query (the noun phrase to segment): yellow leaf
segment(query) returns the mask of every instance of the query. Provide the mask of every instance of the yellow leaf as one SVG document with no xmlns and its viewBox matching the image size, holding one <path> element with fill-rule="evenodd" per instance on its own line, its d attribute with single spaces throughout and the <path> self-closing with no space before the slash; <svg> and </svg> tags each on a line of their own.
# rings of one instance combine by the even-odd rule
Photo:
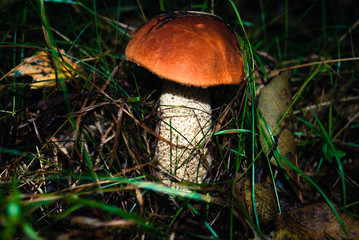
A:
<svg viewBox="0 0 359 240">
<path fill-rule="evenodd" d="M 56 79 L 62 78 L 66 79 L 70 78 L 75 72 L 71 70 L 76 68 L 77 62 L 70 58 L 64 55 L 65 51 L 61 49 L 60 52 L 62 55 L 62 57 L 58 59 L 59 64 L 55 64 L 59 67 L 55 69 L 52 63 L 50 55 L 43 51 L 39 52 L 38 54 L 24 59 L 24 60 L 21 64 L 17 66 L 15 71 L 8 76 L 16 76 L 14 77 L 23 76 L 31 76 L 33 80 L 31 84 L 31 89 L 39 89 L 39 88 L 52 86 L 56 84 Z M 70 65 L 72 67 L 71 69 L 68 67 L 66 67 Z"/>
</svg>

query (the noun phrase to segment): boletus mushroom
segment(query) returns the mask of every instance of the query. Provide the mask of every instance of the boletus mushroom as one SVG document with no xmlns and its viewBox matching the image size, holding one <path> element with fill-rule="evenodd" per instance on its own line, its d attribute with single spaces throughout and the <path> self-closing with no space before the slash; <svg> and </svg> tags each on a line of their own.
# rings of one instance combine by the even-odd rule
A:
<svg viewBox="0 0 359 240">
<path fill-rule="evenodd" d="M 209 137 L 211 133 L 211 108 L 208 87 L 219 85 L 239 84 L 244 80 L 243 59 L 235 33 L 218 16 L 199 12 L 173 12 L 157 16 L 138 29 L 133 35 L 126 47 L 125 52 L 126 59 L 135 63 L 145 68 L 164 79 L 163 87 L 158 109 L 160 121 L 156 130 L 159 135 L 168 141 L 158 140 L 155 152 L 155 157 L 161 170 L 159 176 L 168 183 L 172 179 L 191 182 L 202 183 L 212 162 L 212 158 L 207 146 Z"/>
</svg>

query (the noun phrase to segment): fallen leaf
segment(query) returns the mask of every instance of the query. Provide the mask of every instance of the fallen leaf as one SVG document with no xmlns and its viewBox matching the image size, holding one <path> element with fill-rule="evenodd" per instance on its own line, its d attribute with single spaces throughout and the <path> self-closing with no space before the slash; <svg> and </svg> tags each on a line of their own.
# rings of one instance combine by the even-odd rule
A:
<svg viewBox="0 0 359 240">
<path fill-rule="evenodd" d="M 291 233 L 291 235 L 296 236 L 300 239 L 330 239 L 331 236 L 334 239 L 359 239 L 359 219 L 351 216 L 343 212 L 339 212 L 340 217 L 342 220 L 348 232 L 348 236 L 346 236 L 332 211 L 326 203 L 323 202 L 309 205 L 304 207 L 285 212 L 281 216 L 277 218 L 275 226 L 276 226 L 275 236 L 285 230 L 287 232 Z"/>
<path fill-rule="evenodd" d="M 24 76 L 28 76 L 32 77 L 33 81 L 31 84 L 31 89 L 38 89 L 44 87 L 54 86 L 56 83 L 56 79 L 61 78 L 67 79 L 71 77 L 76 73 L 72 70 L 77 68 L 77 62 L 75 60 L 64 55 L 66 53 L 61 48 L 60 52 L 62 55 L 62 57 L 58 59 L 59 64 L 55 64 L 60 67 L 57 69 L 55 69 L 52 63 L 51 56 L 43 50 L 37 54 L 27 58 L 25 58 L 23 62 L 17 66 L 15 70 L 8 76 L 13 76 L 17 77 Z M 72 68 L 67 67 L 70 65 Z"/>
<path fill-rule="evenodd" d="M 287 165 L 279 158 L 275 159 L 275 151 L 277 151 L 283 156 L 295 165 L 296 148 L 293 129 L 293 123 L 289 114 L 293 111 L 289 108 L 292 101 L 292 94 L 289 88 L 289 84 L 291 75 L 291 71 L 286 71 L 281 73 L 273 78 L 268 85 L 267 85 L 261 90 L 259 98 L 258 107 L 263 117 L 259 120 L 260 137 L 260 141 L 265 153 L 270 157 L 270 161 L 273 165 L 283 167 L 285 171 L 292 180 L 295 181 L 295 174 L 292 168 Z M 288 109 L 289 111 L 285 118 L 281 121 L 283 117 Z M 276 126 L 280 123 L 280 126 Z"/>
</svg>

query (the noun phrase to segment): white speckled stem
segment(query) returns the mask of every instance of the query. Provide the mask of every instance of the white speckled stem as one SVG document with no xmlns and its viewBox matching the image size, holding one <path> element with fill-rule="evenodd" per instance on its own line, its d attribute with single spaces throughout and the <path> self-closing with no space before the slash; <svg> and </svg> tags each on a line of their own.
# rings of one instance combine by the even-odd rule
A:
<svg viewBox="0 0 359 240">
<path fill-rule="evenodd" d="M 187 87 L 169 81 L 165 81 L 160 99 L 159 114 L 160 121 L 157 126 L 157 132 L 163 137 L 177 146 L 171 146 L 167 143 L 159 139 L 156 148 L 155 157 L 158 161 L 158 165 L 161 170 L 157 175 L 168 185 L 171 181 L 169 175 L 173 176 L 179 181 L 185 181 L 198 183 L 202 183 L 212 162 L 211 156 L 207 148 L 208 136 L 210 135 L 211 117 L 211 112 L 210 99 L 208 90 L 194 87 Z"/>
</svg>

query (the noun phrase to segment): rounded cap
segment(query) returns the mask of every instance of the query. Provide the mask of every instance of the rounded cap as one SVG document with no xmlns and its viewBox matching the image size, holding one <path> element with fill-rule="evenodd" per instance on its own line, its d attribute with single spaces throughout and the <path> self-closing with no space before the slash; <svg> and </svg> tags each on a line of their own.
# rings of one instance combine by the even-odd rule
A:
<svg viewBox="0 0 359 240">
<path fill-rule="evenodd" d="M 230 84 L 238 84 L 244 80 L 244 71 L 242 55 L 235 35 L 231 29 L 224 23 L 222 19 L 214 15 L 210 14 L 195 12 L 174 12 L 174 13 L 160 15 L 151 20 L 137 30 L 128 43 L 125 50 L 126 59 L 146 68 L 160 77 L 186 85 L 206 88 L 210 86 Z"/>
</svg>

